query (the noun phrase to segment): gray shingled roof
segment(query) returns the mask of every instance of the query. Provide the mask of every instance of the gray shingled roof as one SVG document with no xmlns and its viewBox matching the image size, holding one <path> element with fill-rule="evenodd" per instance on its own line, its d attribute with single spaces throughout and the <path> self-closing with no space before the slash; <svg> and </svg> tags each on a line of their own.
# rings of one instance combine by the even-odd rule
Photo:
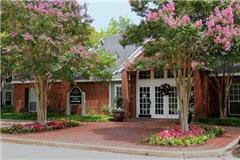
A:
<svg viewBox="0 0 240 160">
<path fill-rule="evenodd" d="M 108 52 L 113 53 L 116 58 L 116 68 L 120 66 L 135 50 L 139 48 L 139 47 L 133 45 L 129 45 L 124 48 L 119 42 L 120 38 L 121 40 L 121 36 L 120 34 L 116 34 L 116 35 L 110 37 L 105 40 L 103 45 L 100 47 L 106 50 Z"/>
</svg>

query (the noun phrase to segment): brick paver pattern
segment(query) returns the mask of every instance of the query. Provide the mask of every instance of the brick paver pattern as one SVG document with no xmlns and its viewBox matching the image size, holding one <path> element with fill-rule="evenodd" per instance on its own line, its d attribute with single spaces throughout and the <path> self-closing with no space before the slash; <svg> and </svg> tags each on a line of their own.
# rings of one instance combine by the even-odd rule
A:
<svg viewBox="0 0 240 160">
<path fill-rule="evenodd" d="M 123 122 L 84 122 L 81 126 L 73 128 L 64 129 L 53 131 L 44 132 L 38 133 L 11 135 L 6 134 L 2 134 L 3 137 L 23 138 L 37 140 L 56 142 L 62 142 L 78 144 L 95 145 L 106 146 L 135 148 L 165 150 L 199 150 L 214 149 L 223 147 L 230 143 L 239 136 L 240 132 L 240 128 L 228 127 L 222 127 L 225 129 L 225 133 L 220 137 L 212 139 L 201 145 L 197 145 L 189 147 L 172 147 L 156 146 L 144 144 L 143 139 L 152 134 L 162 130 L 169 129 L 178 125 L 177 121 L 163 120 L 131 120 L 133 121 Z"/>
</svg>

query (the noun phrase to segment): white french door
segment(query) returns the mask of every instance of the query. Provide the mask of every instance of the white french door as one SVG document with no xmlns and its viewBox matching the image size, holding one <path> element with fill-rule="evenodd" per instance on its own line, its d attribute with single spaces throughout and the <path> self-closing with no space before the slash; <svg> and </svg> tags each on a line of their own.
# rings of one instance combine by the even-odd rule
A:
<svg viewBox="0 0 240 160">
<path fill-rule="evenodd" d="M 156 80 L 153 79 L 149 80 L 141 80 L 137 82 L 137 113 L 138 117 L 142 117 L 163 118 L 176 119 L 179 117 L 178 108 L 178 101 L 176 89 L 174 80 L 172 79 L 168 79 Z M 162 95 L 160 86 L 165 83 L 169 84 L 171 87 L 169 93 L 169 95 Z"/>
</svg>

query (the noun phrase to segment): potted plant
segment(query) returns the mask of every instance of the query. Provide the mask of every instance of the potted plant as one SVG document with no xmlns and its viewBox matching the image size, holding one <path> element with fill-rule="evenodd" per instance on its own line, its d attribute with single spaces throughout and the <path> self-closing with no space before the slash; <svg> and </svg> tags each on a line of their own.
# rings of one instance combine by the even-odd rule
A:
<svg viewBox="0 0 240 160">
<path fill-rule="evenodd" d="M 120 122 L 123 121 L 124 117 L 123 101 L 123 98 L 121 97 L 117 97 L 115 101 L 116 105 L 116 107 L 112 110 L 113 116 L 114 121 Z"/>
</svg>

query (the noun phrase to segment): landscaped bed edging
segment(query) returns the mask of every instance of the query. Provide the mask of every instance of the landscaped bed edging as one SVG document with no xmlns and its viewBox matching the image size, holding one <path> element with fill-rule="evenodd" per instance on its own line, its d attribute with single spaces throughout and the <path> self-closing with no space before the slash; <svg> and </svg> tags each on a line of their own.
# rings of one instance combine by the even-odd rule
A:
<svg viewBox="0 0 240 160">
<path fill-rule="evenodd" d="M 49 121 L 44 124 L 43 125 L 37 122 L 30 123 L 24 124 L 14 124 L 10 126 L 12 127 L 4 127 L 0 129 L 0 131 L 1 133 L 12 134 L 26 133 L 39 132 L 54 130 L 67 128 L 79 126 L 80 124 L 80 122 L 79 121 L 69 120 L 65 119 L 67 120 L 55 121 Z"/>
<path fill-rule="evenodd" d="M 217 127 L 201 126 L 201 127 L 197 125 L 191 125 L 188 132 L 182 132 L 182 130 L 178 127 L 175 128 L 170 130 L 165 130 L 163 131 L 150 136 L 143 141 L 146 143 L 155 145 L 172 146 L 189 146 L 198 144 L 202 144 L 206 142 L 208 140 L 212 138 L 217 137 L 223 134 L 224 133 L 224 129 Z"/>
</svg>

